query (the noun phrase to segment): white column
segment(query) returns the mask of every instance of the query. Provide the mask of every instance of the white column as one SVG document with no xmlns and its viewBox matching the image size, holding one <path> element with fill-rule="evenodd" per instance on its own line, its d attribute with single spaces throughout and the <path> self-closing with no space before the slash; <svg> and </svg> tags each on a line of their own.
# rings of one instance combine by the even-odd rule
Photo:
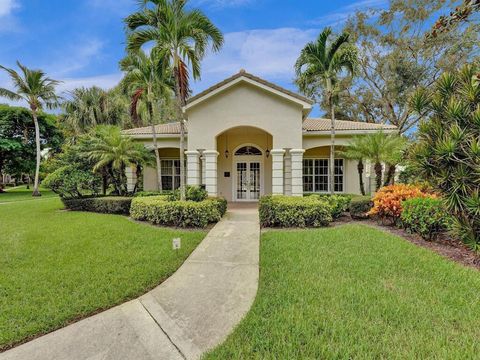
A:
<svg viewBox="0 0 480 360">
<path fill-rule="evenodd" d="M 288 196 L 292 195 L 292 162 L 291 155 L 288 148 L 286 151 L 284 159 L 284 194 Z"/>
<path fill-rule="evenodd" d="M 292 196 L 303 196 L 303 155 L 305 151 L 304 149 L 291 149 L 290 152 L 291 158 L 292 190 Z"/>
<path fill-rule="evenodd" d="M 185 153 L 187 157 L 187 185 L 194 186 L 199 186 L 200 184 L 200 163 L 199 159 L 200 153 L 197 151 L 187 151 Z"/>
<path fill-rule="evenodd" d="M 206 150 L 203 154 L 205 161 L 205 181 L 206 189 L 210 197 L 211 196 L 217 196 L 217 160 L 219 153 L 215 150 Z"/>
<path fill-rule="evenodd" d="M 136 171 L 135 167 L 127 167 L 125 170 L 125 172 L 127 180 L 127 190 L 128 192 L 132 192 L 136 189 L 135 188 L 137 182 L 137 178 Z"/>
<path fill-rule="evenodd" d="M 281 149 L 271 149 L 272 163 L 272 195 L 284 195 L 284 158 L 285 150 Z"/>
</svg>

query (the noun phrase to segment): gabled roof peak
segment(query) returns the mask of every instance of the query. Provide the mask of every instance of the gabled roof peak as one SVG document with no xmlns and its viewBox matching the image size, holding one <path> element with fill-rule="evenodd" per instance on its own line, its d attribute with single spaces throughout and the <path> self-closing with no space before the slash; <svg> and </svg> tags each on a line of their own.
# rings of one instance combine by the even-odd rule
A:
<svg viewBox="0 0 480 360">
<path fill-rule="evenodd" d="M 187 109 L 232 86 L 242 81 L 245 81 L 284 98 L 302 105 L 306 113 L 310 112 L 311 109 L 314 102 L 310 99 L 304 96 L 289 90 L 249 73 L 244 69 L 240 69 L 240 71 L 234 75 L 212 86 L 192 97 L 187 102 L 186 109 Z"/>
</svg>

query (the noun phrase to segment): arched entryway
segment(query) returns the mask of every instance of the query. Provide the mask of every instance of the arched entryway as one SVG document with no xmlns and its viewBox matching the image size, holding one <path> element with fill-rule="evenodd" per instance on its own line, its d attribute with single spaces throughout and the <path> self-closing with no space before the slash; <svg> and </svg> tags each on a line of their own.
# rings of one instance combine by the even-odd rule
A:
<svg viewBox="0 0 480 360">
<path fill-rule="evenodd" d="M 264 130 L 258 128 L 245 126 L 230 129 L 217 136 L 218 166 L 218 195 L 225 197 L 228 201 L 239 202 L 257 202 L 262 195 L 271 193 L 272 185 L 272 160 L 270 154 L 272 143 L 272 136 Z"/>
</svg>

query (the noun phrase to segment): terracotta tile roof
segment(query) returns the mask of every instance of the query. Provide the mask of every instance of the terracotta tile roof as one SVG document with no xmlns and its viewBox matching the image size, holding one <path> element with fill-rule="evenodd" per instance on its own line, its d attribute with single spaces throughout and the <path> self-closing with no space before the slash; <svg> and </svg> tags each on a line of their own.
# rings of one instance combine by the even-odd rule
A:
<svg viewBox="0 0 480 360">
<path fill-rule="evenodd" d="M 375 124 L 369 123 L 359 122 L 340 120 L 336 120 L 336 130 L 339 132 L 345 131 L 372 130 L 396 130 L 397 127 L 390 125 Z M 330 131 L 330 119 L 316 118 L 309 118 L 304 121 L 303 127 L 304 132 Z M 156 125 L 156 132 L 160 135 L 176 135 L 180 133 L 180 127 L 178 122 L 162 124 Z M 151 136 L 151 126 L 126 130 L 122 131 L 125 135 L 138 136 Z M 186 131 L 188 127 L 188 124 L 186 124 Z"/>
<path fill-rule="evenodd" d="M 397 126 L 370 123 L 351 121 L 340 120 L 336 120 L 335 125 L 336 131 L 344 131 L 367 130 L 396 130 Z M 318 118 L 309 118 L 304 121 L 303 125 L 303 129 L 305 132 L 328 131 L 331 129 L 331 123 L 330 119 Z"/>
<path fill-rule="evenodd" d="M 177 121 L 173 123 L 160 124 L 155 126 L 156 133 L 160 135 L 171 135 L 180 134 L 180 125 Z M 126 135 L 133 135 L 131 136 L 140 135 L 152 135 L 151 126 L 146 127 L 124 130 L 122 133 Z"/>
<path fill-rule="evenodd" d="M 218 83 L 207 89 L 192 97 L 187 101 L 187 105 L 203 97 L 213 91 L 241 77 L 245 77 L 249 79 L 281 92 L 288 95 L 312 105 L 315 103 L 310 99 L 301 95 L 286 89 L 263 79 L 253 75 L 249 73 L 242 69 L 236 74 Z"/>
</svg>

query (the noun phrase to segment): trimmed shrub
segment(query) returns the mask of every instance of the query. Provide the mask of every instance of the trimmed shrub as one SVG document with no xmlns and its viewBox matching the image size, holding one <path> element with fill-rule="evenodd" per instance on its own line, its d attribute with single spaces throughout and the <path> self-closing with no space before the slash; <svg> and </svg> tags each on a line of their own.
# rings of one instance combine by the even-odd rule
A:
<svg viewBox="0 0 480 360">
<path fill-rule="evenodd" d="M 401 216 L 402 223 L 405 228 L 420 235 L 427 240 L 432 240 L 440 233 L 449 229 L 451 225 L 451 218 L 448 213 L 442 200 L 437 198 L 415 198 L 406 200 L 402 203 L 403 209 Z"/>
<path fill-rule="evenodd" d="M 134 194 L 134 197 L 144 197 L 161 196 L 165 196 L 165 198 L 168 198 L 171 194 L 171 192 L 167 192 L 151 191 L 141 191 Z"/>
<path fill-rule="evenodd" d="M 209 197 L 207 200 L 215 203 L 222 217 L 226 214 L 227 210 L 228 203 L 226 199 L 221 197 Z"/>
<path fill-rule="evenodd" d="M 364 196 L 360 197 L 356 197 L 352 199 L 349 206 L 349 210 L 350 214 L 353 219 L 367 219 L 368 217 L 368 212 L 372 209 L 373 205 L 373 202 L 370 196 Z"/>
<path fill-rule="evenodd" d="M 436 195 L 429 193 L 417 186 L 411 185 L 399 184 L 384 187 L 379 190 L 375 195 L 373 199 L 374 207 L 369 211 L 368 215 L 377 217 L 383 220 L 390 220 L 392 223 L 397 224 L 402 212 L 402 202 L 408 199 L 415 198 L 424 198 L 428 197 L 435 198 Z"/>
<path fill-rule="evenodd" d="M 317 196 L 301 197 L 277 196 L 265 196 L 260 199 L 259 207 L 260 217 L 260 222 L 262 227 L 318 227 L 327 226 L 333 220 L 332 215 L 332 205 L 327 201 Z"/>
<path fill-rule="evenodd" d="M 334 194 L 336 195 L 319 195 L 320 199 L 323 199 L 327 201 L 332 207 L 332 216 L 334 219 L 339 217 L 349 209 L 350 201 L 351 203 L 352 196 L 348 195 L 338 195 Z"/>
<path fill-rule="evenodd" d="M 218 222 L 222 216 L 221 212 L 223 202 L 218 199 L 208 199 L 200 202 L 188 201 L 169 201 L 163 197 L 155 197 L 133 198 L 130 214 L 133 219 L 143 221 L 147 221 L 157 225 L 172 226 L 185 228 L 189 227 L 196 228 L 203 228 L 212 223 Z"/>
<path fill-rule="evenodd" d="M 81 198 L 85 196 L 94 195 L 98 194 L 100 192 L 101 182 L 101 178 L 95 174 L 69 165 L 59 168 L 50 174 L 43 180 L 42 185 L 50 189 L 61 197 L 76 198 Z"/>
<path fill-rule="evenodd" d="M 206 200 L 208 196 L 208 192 L 203 188 L 198 186 L 187 186 L 186 191 L 186 200 L 189 201 L 200 202 Z M 170 196 L 170 201 L 179 201 L 180 199 L 180 190 L 178 189 L 174 191 L 173 191 Z"/>
<path fill-rule="evenodd" d="M 64 205 L 68 210 L 77 211 L 83 211 L 110 214 L 129 215 L 132 198 L 126 197 L 97 197 L 93 198 L 61 198 Z"/>
</svg>

